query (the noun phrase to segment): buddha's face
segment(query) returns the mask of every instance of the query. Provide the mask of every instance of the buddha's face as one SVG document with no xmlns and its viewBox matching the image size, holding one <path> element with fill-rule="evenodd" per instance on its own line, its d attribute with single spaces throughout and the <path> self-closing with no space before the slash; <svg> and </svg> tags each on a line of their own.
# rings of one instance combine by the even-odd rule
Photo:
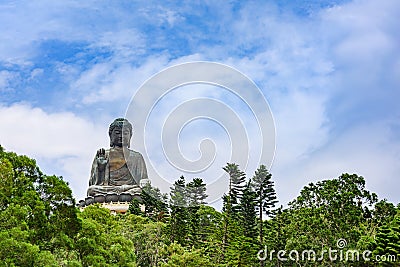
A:
<svg viewBox="0 0 400 267">
<path fill-rule="evenodd" d="M 121 147 L 129 147 L 131 135 L 130 136 L 130 132 L 128 129 L 119 127 L 115 127 L 112 131 L 110 136 L 111 142 L 114 146 Z"/>
</svg>

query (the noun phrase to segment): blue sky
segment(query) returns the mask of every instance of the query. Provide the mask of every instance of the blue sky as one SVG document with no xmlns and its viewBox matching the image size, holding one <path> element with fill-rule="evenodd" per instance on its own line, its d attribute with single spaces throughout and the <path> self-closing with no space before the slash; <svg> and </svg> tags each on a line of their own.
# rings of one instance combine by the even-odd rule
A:
<svg viewBox="0 0 400 267">
<path fill-rule="evenodd" d="M 7 149 L 36 158 L 39 165 L 46 173 L 61 175 L 69 182 L 77 199 L 85 196 L 92 159 L 97 149 L 108 145 L 107 127 L 113 119 L 124 115 L 132 97 L 143 82 L 165 68 L 180 63 L 202 60 L 218 62 L 232 66 L 252 79 L 262 91 L 269 104 L 275 120 L 276 134 L 275 159 L 271 168 L 279 198 L 284 205 L 295 197 L 303 186 L 312 181 L 336 177 L 344 172 L 356 173 L 366 178 L 368 188 L 380 196 L 396 203 L 400 202 L 398 191 L 400 174 L 400 36 L 400 2 L 396 0 L 314 1 L 204 1 L 200 2 L 108 1 L 0 1 L 0 144 Z M 206 124 L 199 127 L 204 130 L 199 136 L 195 124 L 184 130 L 183 151 L 190 150 L 190 138 L 202 138 L 205 132 L 218 132 L 218 126 Z M 171 94 L 158 109 L 160 113 L 173 103 L 179 103 L 179 96 Z M 214 96 L 215 92 L 199 90 L 194 95 L 229 99 L 226 95 Z M 250 176 L 254 171 L 254 165 L 245 169 Z M 223 139 L 226 133 L 222 131 L 215 140 Z M 163 167 L 162 158 L 153 157 Z M 220 164 L 227 158 L 223 157 L 214 162 Z M 239 108 L 246 118 L 244 107 Z M 213 170 L 220 170 L 220 166 L 214 166 Z"/>
</svg>

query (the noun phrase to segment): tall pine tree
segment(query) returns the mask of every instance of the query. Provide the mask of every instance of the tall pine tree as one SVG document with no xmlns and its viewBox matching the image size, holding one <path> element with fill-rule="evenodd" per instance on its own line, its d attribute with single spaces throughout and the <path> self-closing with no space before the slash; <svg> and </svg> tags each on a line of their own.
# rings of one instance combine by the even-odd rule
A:
<svg viewBox="0 0 400 267">
<path fill-rule="evenodd" d="M 246 177 L 244 172 L 240 170 L 238 165 L 234 163 L 227 163 L 227 165 L 222 169 L 229 174 L 229 188 L 228 195 L 229 195 L 233 210 L 236 211 L 239 209 L 238 205 L 242 196 L 243 190 L 245 187 L 245 183 Z"/>
<path fill-rule="evenodd" d="M 241 208 L 240 212 L 241 214 L 241 220 L 243 229 L 243 233 L 245 237 L 252 238 L 250 239 L 256 240 L 257 236 L 256 223 L 257 216 L 256 209 L 256 193 L 252 190 L 251 185 L 251 181 L 249 181 L 243 191 L 243 193 L 240 206 Z"/>
<path fill-rule="evenodd" d="M 392 221 L 379 227 L 378 231 L 376 235 L 375 240 L 373 243 L 374 248 L 373 253 L 374 257 L 378 257 L 381 259 L 380 266 L 399 266 L 400 258 L 400 213 L 397 214 Z"/>
<path fill-rule="evenodd" d="M 260 165 L 256 171 L 254 176 L 252 180 L 252 187 L 256 195 L 255 200 L 259 218 L 259 240 L 261 245 L 263 245 L 263 216 L 264 212 L 267 216 L 271 216 L 275 213 L 273 211 L 276 204 L 278 202 L 277 199 L 273 181 L 271 180 L 272 176 L 268 171 L 265 165 Z M 260 261 L 260 266 L 264 265 L 264 261 Z"/>
<path fill-rule="evenodd" d="M 205 204 L 205 199 L 207 198 L 206 189 L 206 185 L 201 178 L 195 178 L 186 185 L 187 199 L 188 208 L 187 206 L 188 222 L 188 237 L 191 246 L 198 247 L 199 240 L 200 236 L 199 226 L 200 218 L 198 212 L 200 205 Z"/>
<path fill-rule="evenodd" d="M 167 198 L 168 200 L 167 194 L 162 193 L 159 188 L 153 187 L 148 183 L 142 188 L 141 197 L 142 201 L 140 202 L 145 205 L 145 216 L 146 216 L 155 221 L 164 221 L 168 215 L 168 203 Z M 138 211 L 138 203 L 132 202 L 129 208 L 130 212 L 134 214 L 138 213 L 138 214 L 142 213 Z"/>
<path fill-rule="evenodd" d="M 228 195 L 224 194 L 223 199 L 223 229 L 222 252 L 222 258 L 224 258 L 225 250 L 228 245 L 229 240 L 229 228 L 232 223 L 233 218 L 238 219 L 238 213 L 240 209 L 239 202 L 242 196 L 246 178 L 244 173 L 240 170 L 238 165 L 234 163 L 226 163 L 228 164 L 222 169 L 229 174 L 229 188 Z"/>
<path fill-rule="evenodd" d="M 170 219 L 169 230 L 172 242 L 176 241 L 183 246 L 186 244 L 187 237 L 188 231 L 188 213 L 187 209 L 188 205 L 188 197 L 185 179 L 182 175 L 173 185 L 170 189 L 171 189 L 170 196 L 170 204 L 171 214 Z"/>
<path fill-rule="evenodd" d="M 188 206 L 191 206 L 198 207 L 202 204 L 206 204 L 205 199 L 207 198 L 206 189 L 206 185 L 201 178 L 194 178 L 192 181 L 187 184 L 186 189 L 187 190 Z"/>
</svg>

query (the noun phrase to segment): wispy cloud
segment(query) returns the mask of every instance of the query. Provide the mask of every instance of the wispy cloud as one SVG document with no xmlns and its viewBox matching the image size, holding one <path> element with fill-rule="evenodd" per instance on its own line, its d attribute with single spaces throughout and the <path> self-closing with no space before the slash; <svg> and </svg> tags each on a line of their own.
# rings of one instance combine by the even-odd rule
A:
<svg viewBox="0 0 400 267">
<path fill-rule="evenodd" d="M 63 175 L 67 181 L 69 181 L 74 190 L 75 194 L 81 196 L 85 194 L 84 186 L 89 173 L 88 167 L 97 149 L 108 142 L 107 133 L 107 122 L 96 124 L 89 120 L 86 120 L 69 112 L 59 113 L 47 113 L 39 108 L 34 108 L 26 104 L 15 104 L 11 106 L 0 106 L 0 120 L 2 123 L 0 139 L 0 143 L 8 150 L 28 155 L 37 159 L 40 167 L 48 174 L 52 174 Z"/>
<path fill-rule="evenodd" d="M 398 184 L 396 170 L 400 148 L 399 106 L 400 90 L 399 2 L 395 0 L 324 1 L 201 2 L 197 3 L 164 4 L 141 2 L 118 3 L 91 1 L 77 2 L 44 1 L 40 2 L 25 1 L 0 3 L 0 24 L 2 28 L 0 39 L 0 122 L 11 125 L 12 120 L 27 121 L 17 134 L 10 135 L 13 129 L 7 126 L 0 129 L 0 142 L 8 149 L 38 157 L 43 162 L 57 161 L 58 170 L 70 181 L 75 193 L 81 197 L 83 190 L 77 189 L 86 183 L 92 155 L 97 148 L 108 145 L 105 129 L 114 117 L 123 115 L 131 97 L 144 81 L 167 66 L 192 60 L 211 60 L 225 63 L 236 68 L 254 80 L 261 89 L 269 102 L 276 121 L 277 139 L 276 159 L 272 169 L 282 201 L 287 203 L 308 181 L 336 176 L 341 172 L 357 172 L 365 176 L 372 189 L 395 201 L 400 201 L 391 184 Z M 191 96 L 186 94 L 170 95 L 170 102 L 158 108 L 159 114 L 169 114 L 170 104 Z M 55 126 L 43 133 L 42 124 Z M 160 162 L 161 169 L 167 170 L 166 162 Z M 221 101 L 220 96 L 212 95 Z M 90 140 L 87 144 L 81 140 Z M 63 137 L 55 140 L 54 136 Z M 384 178 L 387 183 L 380 183 Z"/>
</svg>

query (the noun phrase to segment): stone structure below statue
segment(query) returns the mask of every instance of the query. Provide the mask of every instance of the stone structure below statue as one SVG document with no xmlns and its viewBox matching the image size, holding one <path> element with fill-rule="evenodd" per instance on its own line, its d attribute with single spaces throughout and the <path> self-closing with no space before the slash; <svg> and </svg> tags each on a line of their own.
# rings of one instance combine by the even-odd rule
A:
<svg viewBox="0 0 400 267">
<path fill-rule="evenodd" d="M 128 120 L 120 118 L 115 120 L 109 127 L 110 149 L 99 149 L 97 152 L 92 164 L 91 173 L 89 181 L 89 187 L 87 191 L 87 198 L 79 202 L 80 207 L 84 207 L 94 203 L 103 203 L 109 205 L 117 203 L 129 203 L 134 197 L 140 200 L 141 186 L 149 182 L 147 175 L 147 169 L 142 155 L 138 152 L 129 149 L 130 145 L 130 140 L 133 134 L 132 126 Z"/>
<path fill-rule="evenodd" d="M 128 194 L 123 194 L 119 195 L 115 194 L 108 194 L 106 195 L 97 195 L 94 197 L 89 196 L 84 200 L 80 200 L 78 205 L 82 212 L 86 206 L 97 203 L 101 206 L 110 210 L 111 213 L 116 214 L 118 213 L 123 214 L 127 212 L 129 208 L 130 202 L 125 200 L 131 200 L 135 197 Z M 113 196 L 111 195 L 115 195 L 117 200 L 111 202 L 109 196 Z M 139 205 L 139 206 L 143 213 L 145 210 L 145 206 L 142 204 Z M 105 197 L 105 203 L 103 197 Z M 121 199 L 118 198 L 121 197 Z"/>
</svg>

